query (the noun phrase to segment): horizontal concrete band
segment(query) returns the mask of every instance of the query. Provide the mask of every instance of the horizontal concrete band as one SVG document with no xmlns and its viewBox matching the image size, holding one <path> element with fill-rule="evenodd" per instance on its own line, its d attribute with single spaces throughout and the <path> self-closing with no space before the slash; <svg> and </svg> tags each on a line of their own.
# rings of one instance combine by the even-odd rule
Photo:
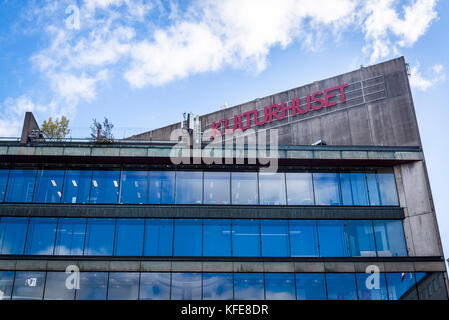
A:
<svg viewBox="0 0 449 320">
<path fill-rule="evenodd" d="M 242 206 L 232 205 L 227 206 L 215 205 L 100 205 L 88 204 L 84 205 L 60 204 L 22 204 L 0 204 L 0 216 L 18 216 L 67 217 L 126 217 L 143 218 L 147 217 L 162 218 L 237 218 L 310 219 L 404 219 L 403 207 L 367 207 L 329 206 Z"/>
</svg>

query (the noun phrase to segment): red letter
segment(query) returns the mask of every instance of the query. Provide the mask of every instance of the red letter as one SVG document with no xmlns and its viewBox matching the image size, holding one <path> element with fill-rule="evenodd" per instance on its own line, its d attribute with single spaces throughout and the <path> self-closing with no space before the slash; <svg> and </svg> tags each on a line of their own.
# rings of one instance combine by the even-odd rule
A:
<svg viewBox="0 0 449 320">
<path fill-rule="evenodd" d="M 212 128 L 217 130 L 220 134 L 221 136 L 223 135 L 222 131 L 218 129 L 221 125 L 222 121 L 225 120 L 225 123 L 227 123 L 227 117 L 226 119 L 223 119 L 218 122 L 218 124 L 216 124 L 214 120 L 212 123 Z M 214 134 L 212 134 L 212 138 L 214 138 Z"/>
<path fill-rule="evenodd" d="M 264 118 L 263 122 L 259 122 L 258 119 L 258 110 L 252 110 L 255 112 L 254 115 L 256 125 L 262 125 L 266 123 L 268 116 L 267 107 L 265 107 L 264 110 Z"/>
<path fill-rule="evenodd" d="M 283 101 L 281 104 L 282 115 L 282 119 L 285 119 L 287 109 L 291 109 L 292 113 L 292 116 L 296 116 L 296 109 L 292 99 L 292 105 L 290 106 L 285 107 L 285 103 Z"/>
<path fill-rule="evenodd" d="M 340 87 L 332 87 L 334 88 L 329 88 L 324 90 L 325 101 L 325 105 L 326 107 L 330 107 L 336 105 L 337 103 L 336 101 L 331 103 L 329 101 L 330 98 L 336 97 L 336 93 L 330 94 L 329 93 L 329 92 L 337 89 Z"/>
<path fill-rule="evenodd" d="M 310 109 L 310 105 L 308 105 L 308 106 L 305 110 L 301 110 L 300 107 L 300 98 L 295 98 L 297 99 L 292 99 L 292 104 L 295 104 L 296 106 L 296 108 L 299 114 L 306 114 Z"/>
<path fill-rule="evenodd" d="M 320 102 L 320 105 L 318 106 L 313 106 L 312 104 L 312 108 L 315 110 L 318 110 L 322 108 L 324 104 L 324 100 L 320 98 L 316 98 L 316 95 L 320 95 L 323 93 L 320 91 L 318 91 L 313 93 L 311 98 L 313 102 Z"/>
<path fill-rule="evenodd" d="M 277 112 L 278 114 L 280 107 L 278 104 L 274 104 L 268 107 L 269 109 L 269 121 L 271 124 L 272 120 L 272 116 L 274 116 L 277 120 L 281 120 L 282 119 L 278 116 Z M 274 108 L 277 110 L 274 112 L 272 112 L 273 107 Z"/>
<path fill-rule="evenodd" d="M 228 120 L 226 117 L 225 122 L 225 133 L 233 133 L 235 130 L 240 129 L 241 129 L 241 115 L 235 115 L 234 118 L 234 126 L 232 130 L 232 131 L 228 129 Z"/>
<path fill-rule="evenodd" d="M 251 113 L 255 110 L 251 110 L 253 111 L 246 112 L 242 114 L 242 117 L 246 115 L 247 122 L 247 126 L 245 127 L 241 127 L 242 130 L 245 130 L 250 128 L 251 126 Z"/>
<path fill-rule="evenodd" d="M 349 86 L 347 85 L 349 84 L 344 84 L 340 86 L 339 86 L 341 97 L 341 102 L 344 103 L 345 103 L 346 99 L 345 100 L 344 88 Z"/>
</svg>

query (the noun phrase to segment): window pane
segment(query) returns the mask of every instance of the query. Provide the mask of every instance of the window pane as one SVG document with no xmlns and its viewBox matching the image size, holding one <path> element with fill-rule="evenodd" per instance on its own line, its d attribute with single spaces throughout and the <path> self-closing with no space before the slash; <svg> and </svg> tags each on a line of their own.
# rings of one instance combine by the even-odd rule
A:
<svg viewBox="0 0 449 320">
<path fill-rule="evenodd" d="M 146 203 L 146 198 L 148 182 L 148 171 L 122 171 L 121 182 L 120 203 L 131 204 L 142 204 Z"/>
<path fill-rule="evenodd" d="M 80 272 L 80 289 L 76 291 L 76 300 L 106 300 L 107 287 L 108 281 L 108 272 Z"/>
<path fill-rule="evenodd" d="M 62 187 L 64 175 L 64 170 L 39 170 L 37 176 L 36 184 L 34 194 L 34 202 L 39 203 L 60 203 L 62 195 Z"/>
<path fill-rule="evenodd" d="M 314 186 L 315 196 L 315 201 L 316 205 L 341 205 L 339 174 L 337 173 L 313 173 Z"/>
<path fill-rule="evenodd" d="M 59 218 L 55 249 L 54 255 L 82 255 L 83 253 L 84 243 L 86 231 L 86 218 Z"/>
<path fill-rule="evenodd" d="M 202 204 L 202 172 L 196 172 L 180 171 L 176 173 L 176 204 Z"/>
<path fill-rule="evenodd" d="M 3 254 L 19 255 L 23 254 L 24 250 L 25 243 L 28 224 L 28 218 L 22 217 L 1 217 L 0 224 L 0 253 Z"/>
<path fill-rule="evenodd" d="M 343 205 L 369 205 L 368 192 L 365 173 L 340 173 Z"/>
<path fill-rule="evenodd" d="M 227 219 L 204 219 L 203 232 L 203 256 L 231 256 L 231 220 Z"/>
<path fill-rule="evenodd" d="M 201 290 L 202 286 L 201 282 L 201 273 L 172 273 L 172 274 L 171 300 L 200 300 L 202 296 Z"/>
<path fill-rule="evenodd" d="M 346 240 L 345 236 L 345 232 L 344 221 L 334 220 L 335 221 L 317 220 L 319 240 L 320 256 L 323 257 L 343 257 L 348 256 Z"/>
<path fill-rule="evenodd" d="M 326 279 L 328 296 L 328 300 L 357 300 L 357 295 L 355 279 L 355 275 L 352 273 L 326 273 Z"/>
<path fill-rule="evenodd" d="M 138 219 L 130 218 L 132 219 L 119 218 L 117 220 L 115 236 L 115 245 L 114 256 L 142 256 L 143 252 L 144 225 L 144 219 Z"/>
<path fill-rule="evenodd" d="M 447 300 L 448 298 L 444 276 L 442 272 L 415 272 L 416 283 L 418 290 L 420 300 Z"/>
<path fill-rule="evenodd" d="M 0 202 L 3 202 L 4 200 L 6 189 L 7 182 L 8 178 L 9 170 L 5 169 L 0 169 Z"/>
<path fill-rule="evenodd" d="M 376 250 L 374 240 L 373 228 L 372 221 L 366 220 L 347 220 L 346 223 L 346 227 L 348 238 L 350 252 L 350 256 L 367 256 L 376 257 Z"/>
<path fill-rule="evenodd" d="M 381 204 L 385 206 L 398 206 L 398 199 L 394 173 L 384 173 L 378 172 L 377 175 L 379 185 L 379 189 L 381 200 Z"/>
<path fill-rule="evenodd" d="M 261 230 L 262 252 L 262 256 L 273 257 L 285 257 L 290 256 L 289 240 L 288 235 L 288 220 L 261 220 Z"/>
<path fill-rule="evenodd" d="M 108 293 L 108 300 L 138 300 L 139 283 L 139 272 L 111 272 L 109 276 Z"/>
<path fill-rule="evenodd" d="M 11 170 L 8 183 L 5 202 L 32 202 L 36 176 L 36 170 Z"/>
<path fill-rule="evenodd" d="M 290 220 L 289 223 L 290 240 L 291 252 L 291 256 L 319 256 L 318 243 L 318 237 L 317 230 L 316 221 L 312 220 Z"/>
<path fill-rule="evenodd" d="M 57 225 L 57 218 L 30 218 L 25 251 L 25 254 L 32 255 L 53 255 L 53 251 L 55 242 L 55 238 Z"/>
<path fill-rule="evenodd" d="M 85 246 L 84 255 L 112 255 L 113 251 L 113 247 L 115 224 L 115 219 L 111 218 L 110 219 L 104 218 L 89 218 L 88 220 L 86 234 L 86 241 Z"/>
<path fill-rule="evenodd" d="M 264 300 L 264 280 L 263 273 L 234 273 L 234 299 L 239 300 Z"/>
<path fill-rule="evenodd" d="M 359 300 L 388 300 L 388 296 L 385 278 L 385 273 L 356 273 L 357 280 L 358 294 Z"/>
<path fill-rule="evenodd" d="M 260 229 L 259 220 L 241 219 L 233 219 L 232 222 L 232 256 L 260 256 Z"/>
<path fill-rule="evenodd" d="M 380 195 L 379 186 L 377 178 L 378 177 L 376 173 L 366 173 L 368 190 L 369 194 L 370 205 L 381 205 L 381 200 Z"/>
<path fill-rule="evenodd" d="M 144 256 L 172 256 L 173 242 L 173 219 L 146 219 L 145 233 L 144 250 Z"/>
<path fill-rule="evenodd" d="M 92 184 L 90 198 L 90 203 L 117 203 L 119 186 L 120 171 L 114 171 L 97 170 L 93 171 Z"/>
<path fill-rule="evenodd" d="M 313 185 L 312 178 L 312 174 L 304 172 L 305 173 L 297 173 L 290 172 L 286 173 L 287 193 L 287 203 L 290 205 L 313 205 L 314 203 Z"/>
<path fill-rule="evenodd" d="M 45 277 L 46 273 L 44 272 L 17 271 L 16 274 L 14 284 L 13 295 L 12 300 L 42 300 L 45 281 Z"/>
<path fill-rule="evenodd" d="M 175 219 L 174 228 L 174 256 L 202 256 L 202 230 L 201 219 Z"/>
<path fill-rule="evenodd" d="M 170 300 L 170 273 L 145 272 L 146 273 L 141 273 L 140 284 L 140 295 L 139 299 L 144 300 Z"/>
<path fill-rule="evenodd" d="M 294 273 L 265 273 L 265 292 L 267 300 L 296 300 L 295 292 Z"/>
<path fill-rule="evenodd" d="M 175 172 L 169 171 L 151 171 L 149 174 L 149 204 L 174 204 L 175 177 Z"/>
<path fill-rule="evenodd" d="M 285 182 L 285 178 L 284 173 L 259 173 L 259 182 L 260 204 L 263 205 L 286 205 Z"/>
<path fill-rule="evenodd" d="M 324 273 L 296 273 L 295 277 L 296 279 L 296 292 L 298 300 L 327 300 L 326 294 L 325 277 Z"/>
<path fill-rule="evenodd" d="M 407 250 L 404 236 L 404 232 L 403 228 L 402 221 L 398 220 L 374 220 L 374 229 L 376 244 L 378 252 L 378 256 L 407 256 Z"/>
<path fill-rule="evenodd" d="M 47 272 L 47 276 L 45 286 L 45 291 L 44 300 L 74 300 L 75 293 L 75 289 L 68 289 L 66 286 L 66 281 L 70 275 L 63 272 Z"/>
<path fill-rule="evenodd" d="M 203 300 L 233 300 L 233 273 L 203 273 Z"/>
<path fill-rule="evenodd" d="M 204 172 L 204 204 L 230 204 L 230 172 Z"/>
<path fill-rule="evenodd" d="M 63 200 L 64 203 L 89 203 L 89 197 L 91 184 L 92 172 L 91 170 L 67 170 L 66 172 L 64 185 Z"/>
<path fill-rule="evenodd" d="M 9 300 L 11 297 L 12 290 L 14 278 L 14 271 L 0 271 L 0 300 Z"/>
<path fill-rule="evenodd" d="M 257 172 L 231 172 L 232 186 L 232 204 L 244 204 L 251 205 L 258 204 L 258 193 Z"/>
<path fill-rule="evenodd" d="M 415 278 L 413 273 L 386 273 L 386 277 L 388 289 L 389 299 L 392 300 L 412 300 L 416 299 L 417 295 L 415 284 Z"/>
</svg>

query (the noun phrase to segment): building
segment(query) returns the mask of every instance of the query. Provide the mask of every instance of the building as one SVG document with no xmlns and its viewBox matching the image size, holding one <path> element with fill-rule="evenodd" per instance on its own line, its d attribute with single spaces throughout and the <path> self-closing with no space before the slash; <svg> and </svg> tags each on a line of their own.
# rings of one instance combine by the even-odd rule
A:
<svg viewBox="0 0 449 320">
<path fill-rule="evenodd" d="M 171 134 L 181 127 L 181 122 L 119 141 L 108 143 L 66 141 L 52 142 L 42 140 L 33 114 L 27 113 L 20 141 L 0 141 L 0 296 L 4 299 L 384 299 L 447 299 L 448 278 L 405 63 L 401 57 L 215 112 L 184 122 L 185 142 L 192 142 L 192 155 L 203 132 L 203 151 L 214 142 L 229 141 L 235 127 L 259 137 L 268 129 L 277 129 L 277 137 L 270 132 L 269 155 L 264 155 L 264 149 L 249 144 L 222 150 L 246 153 L 240 162 L 232 156 L 220 164 L 188 156 L 183 163 L 174 163 L 169 153 L 180 144 L 178 136 Z M 275 173 L 264 173 L 261 159 L 273 161 L 277 168 Z M 212 139 L 206 131 L 215 128 Z"/>
</svg>

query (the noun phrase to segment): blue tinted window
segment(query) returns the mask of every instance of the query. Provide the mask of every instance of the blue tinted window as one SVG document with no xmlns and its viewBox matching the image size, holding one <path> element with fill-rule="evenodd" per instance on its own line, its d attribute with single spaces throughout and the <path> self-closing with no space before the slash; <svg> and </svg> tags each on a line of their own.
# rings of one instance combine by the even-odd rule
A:
<svg viewBox="0 0 449 320">
<path fill-rule="evenodd" d="M 260 205 L 286 205 L 285 173 L 259 173 L 259 189 Z"/>
<path fill-rule="evenodd" d="M 112 255 L 113 251 L 113 247 L 115 224 L 115 219 L 99 218 L 89 218 L 87 223 L 86 236 L 84 255 Z"/>
<path fill-rule="evenodd" d="M 62 189 L 64 174 L 64 170 L 40 170 L 37 174 L 37 178 L 36 183 L 34 194 L 34 202 L 39 203 L 60 203 L 62 195 Z"/>
<path fill-rule="evenodd" d="M 108 300 L 138 300 L 139 284 L 139 272 L 112 272 L 109 274 L 108 293 Z"/>
<path fill-rule="evenodd" d="M 381 205 L 386 206 L 390 205 L 395 206 L 399 204 L 398 201 L 397 191 L 396 186 L 394 174 L 390 173 L 378 172 L 377 177 L 379 186 L 379 190 L 381 201 Z"/>
<path fill-rule="evenodd" d="M 44 300 L 74 300 L 75 294 L 75 288 L 71 289 L 67 288 L 66 281 L 70 275 L 64 272 L 47 272 L 45 284 L 45 289 Z M 71 282 L 72 286 L 75 283 Z"/>
<path fill-rule="evenodd" d="M 339 175 L 339 173 L 313 173 L 315 200 L 316 205 L 340 205 L 341 203 Z"/>
<path fill-rule="evenodd" d="M 374 240 L 374 235 L 373 230 L 372 221 L 366 220 L 347 220 L 346 223 L 346 229 L 348 238 L 349 246 L 350 256 L 376 256 L 376 250 Z"/>
<path fill-rule="evenodd" d="M 180 172 L 176 172 L 176 204 L 202 204 L 202 172 L 178 171 Z"/>
<path fill-rule="evenodd" d="M 23 254 L 28 224 L 28 218 L 22 217 L 1 217 L 0 224 L 0 254 L 10 254 L 19 255 Z"/>
<path fill-rule="evenodd" d="M 357 300 L 357 293 L 355 279 L 355 275 L 352 273 L 326 273 L 326 279 L 328 296 L 328 300 Z"/>
<path fill-rule="evenodd" d="M 318 237 L 317 230 L 316 221 L 312 220 L 290 220 L 289 223 L 290 240 L 291 252 L 291 256 L 319 256 L 318 245 Z"/>
<path fill-rule="evenodd" d="M 6 190 L 6 187 L 8 178 L 9 170 L 5 169 L 0 169 L 0 202 L 3 202 Z"/>
<path fill-rule="evenodd" d="M 80 289 L 76 291 L 76 300 L 106 300 L 106 296 L 108 283 L 108 272 L 80 272 Z"/>
<path fill-rule="evenodd" d="M 404 232 L 403 228 L 402 221 L 398 220 L 373 220 L 374 227 L 375 239 L 377 248 L 378 256 L 407 256 L 407 250 L 404 236 Z"/>
<path fill-rule="evenodd" d="M 149 204 L 174 204 L 175 179 L 175 172 L 169 171 L 151 171 L 149 175 Z"/>
<path fill-rule="evenodd" d="M 264 277 L 263 273 L 234 273 L 234 299 L 239 300 L 264 300 Z"/>
<path fill-rule="evenodd" d="M 86 218 L 59 218 L 56 241 L 54 255 L 83 255 L 84 242 L 86 230 Z"/>
<path fill-rule="evenodd" d="M 144 225 L 144 219 L 129 219 L 121 218 L 117 219 L 115 235 L 115 246 L 114 255 L 119 256 L 141 256 L 143 253 Z"/>
<path fill-rule="evenodd" d="M 288 205 L 314 205 L 314 198 L 312 177 L 312 173 L 302 172 L 297 173 L 289 172 L 286 173 L 287 193 L 287 201 Z"/>
<path fill-rule="evenodd" d="M 293 273 L 265 273 L 265 294 L 267 300 L 296 300 L 295 289 L 295 282 Z"/>
<path fill-rule="evenodd" d="M 385 278 L 385 273 L 356 273 L 358 293 L 359 300 L 388 300 L 388 296 Z"/>
<path fill-rule="evenodd" d="M 32 255 L 52 255 L 54 247 L 57 224 L 57 218 L 30 218 L 25 251 L 25 254 Z"/>
<path fill-rule="evenodd" d="M 203 299 L 207 300 L 229 300 L 233 299 L 233 273 L 203 273 Z"/>
<path fill-rule="evenodd" d="M 232 222 L 232 256 L 260 256 L 260 229 L 259 220 L 241 219 L 233 219 Z"/>
<path fill-rule="evenodd" d="M 388 288 L 389 300 L 403 300 L 416 299 L 417 295 L 415 284 L 415 277 L 413 273 L 386 273 L 386 279 Z"/>
<path fill-rule="evenodd" d="M 46 273 L 44 272 L 16 271 L 12 300 L 42 300 L 45 282 Z"/>
<path fill-rule="evenodd" d="M 93 171 L 92 183 L 90 197 L 90 203 L 117 203 L 118 199 L 119 181 L 120 175 L 120 171 L 106 171 L 102 170 L 100 171 Z"/>
<path fill-rule="evenodd" d="M 296 292 L 298 300 L 326 300 L 326 296 L 325 273 L 296 273 L 295 277 L 296 279 Z"/>
<path fill-rule="evenodd" d="M 369 197 L 370 205 L 381 205 L 381 200 L 379 186 L 377 177 L 378 177 L 376 173 L 366 173 L 367 182 Z"/>
<path fill-rule="evenodd" d="M 340 175 L 342 195 L 343 205 L 369 205 L 368 192 L 365 173 L 341 173 Z"/>
<path fill-rule="evenodd" d="M 230 172 L 204 172 L 204 204 L 230 204 Z"/>
<path fill-rule="evenodd" d="M 65 176 L 63 196 L 63 203 L 88 203 L 91 185 L 92 171 L 90 170 L 67 170 Z"/>
<path fill-rule="evenodd" d="M 175 219 L 174 230 L 174 256 L 202 256 L 202 230 L 201 219 Z"/>
<path fill-rule="evenodd" d="M 0 300 L 9 300 L 11 297 L 12 290 L 14 278 L 14 271 L 0 271 Z"/>
<path fill-rule="evenodd" d="M 148 181 L 148 172 L 144 171 L 122 171 L 121 182 L 120 199 L 120 203 L 131 204 L 142 204 L 147 202 L 146 200 Z"/>
<path fill-rule="evenodd" d="M 141 273 L 140 284 L 140 294 L 139 299 L 144 300 L 170 300 L 170 273 L 161 273 L 149 272 L 145 272 Z"/>
<path fill-rule="evenodd" d="M 144 249 L 144 256 L 172 256 L 173 240 L 173 219 L 146 219 Z"/>
<path fill-rule="evenodd" d="M 319 240 L 320 256 L 325 257 L 343 257 L 348 255 L 347 250 L 347 246 L 346 242 L 344 221 L 334 220 L 335 221 L 327 220 L 317 220 Z"/>
<path fill-rule="evenodd" d="M 232 194 L 232 204 L 236 204 L 253 205 L 259 203 L 258 195 L 258 191 L 257 172 L 231 172 Z"/>
<path fill-rule="evenodd" d="M 288 220 L 261 220 L 261 230 L 262 252 L 262 256 L 274 257 L 277 256 L 285 257 L 290 255 L 289 241 L 288 232 Z"/>
<path fill-rule="evenodd" d="M 171 300 L 200 300 L 202 296 L 202 284 L 201 273 L 172 273 L 172 274 Z"/>
<path fill-rule="evenodd" d="M 36 176 L 36 170 L 11 170 L 10 173 L 6 195 L 5 202 L 32 202 Z"/>
<path fill-rule="evenodd" d="M 203 256 L 231 256 L 231 221 L 228 219 L 205 219 L 203 226 Z"/>
</svg>

